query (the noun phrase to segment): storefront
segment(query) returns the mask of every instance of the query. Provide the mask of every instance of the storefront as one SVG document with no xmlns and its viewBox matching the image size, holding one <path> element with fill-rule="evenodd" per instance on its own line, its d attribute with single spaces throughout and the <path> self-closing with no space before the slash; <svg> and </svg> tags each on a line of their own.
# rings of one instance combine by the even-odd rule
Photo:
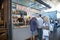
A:
<svg viewBox="0 0 60 40">
<path fill-rule="evenodd" d="M 18 1 L 20 0 L 16 1 L 12 0 L 12 24 L 14 25 L 18 25 L 19 27 L 19 23 L 20 24 L 23 24 L 22 27 L 28 24 L 29 16 L 31 18 L 33 16 L 37 16 L 36 13 L 40 13 L 40 10 L 34 9 L 27 6 L 23 5 Z M 18 18 L 19 19 L 20 18 L 21 20 L 21 16 L 23 21 L 19 22 Z M 22 25 L 20 25 L 20 26 L 21 26 Z"/>
<path fill-rule="evenodd" d="M 49 7 L 50 6 L 44 3 L 43 1 L 40 1 L 41 4 L 40 5 L 38 1 L 36 3 L 31 1 L 31 0 L 29 0 L 27 1 L 27 0 L 24 0 L 22 1 L 22 0 L 0 0 L 0 40 L 25 40 L 31 37 L 30 36 L 31 36 L 31 31 L 30 31 L 30 28 L 29 28 L 30 26 L 29 26 L 29 20 L 31 18 L 34 16 L 34 17 L 37 17 L 41 12 L 43 16 L 49 16 L 49 18 L 52 18 L 53 20 L 58 19 L 59 20 L 59 25 L 60 25 L 60 12 L 57 11 L 55 10 L 55 11 L 51 11 L 51 12 L 44 12 L 44 10 L 42 10 L 42 8 L 44 9 L 45 8 L 45 10 L 52 7 Z M 41 5 L 41 4 L 44 4 L 44 5 Z M 32 4 L 30 5 L 30 4 Z M 21 2 L 20 2 L 21 1 Z M 48 1 L 47 1 L 48 2 Z M 27 3 L 26 3 L 27 2 Z M 43 3 L 42 2 L 43 2 Z M 50 3 L 49 3 L 50 4 Z M 41 8 L 40 7 L 41 7 Z M 47 8 L 48 7 L 48 8 Z M 41 10 L 40 9 L 41 9 Z M 59 27 L 60 27 L 60 26 Z"/>
</svg>

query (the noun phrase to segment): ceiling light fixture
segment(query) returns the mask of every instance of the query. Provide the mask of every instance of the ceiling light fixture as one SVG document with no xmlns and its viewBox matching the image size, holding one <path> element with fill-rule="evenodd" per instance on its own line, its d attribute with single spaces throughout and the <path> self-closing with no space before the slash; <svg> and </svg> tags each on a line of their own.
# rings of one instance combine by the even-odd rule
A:
<svg viewBox="0 0 60 40">
<path fill-rule="evenodd" d="M 50 6 L 41 0 L 34 0 L 38 2 L 39 2 L 39 3 L 44 5 L 45 6 L 49 8 L 51 8 L 51 6 Z"/>
</svg>

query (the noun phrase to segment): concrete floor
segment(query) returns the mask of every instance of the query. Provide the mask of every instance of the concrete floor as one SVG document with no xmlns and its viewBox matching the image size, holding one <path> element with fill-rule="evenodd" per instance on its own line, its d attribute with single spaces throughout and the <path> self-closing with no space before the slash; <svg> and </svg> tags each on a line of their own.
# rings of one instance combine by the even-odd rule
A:
<svg viewBox="0 0 60 40">
<path fill-rule="evenodd" d="M 57 31 L 52 33 L 50 36 L 50 40 L 60 40 L 60 26 L 58 29 L 57 27 Z"/>
<path fill-rule="evenodd" d="M 12 32 L 13 38 L 13 40 L 24 40 L 30 37 L 31 35 L 31 33 L 29 27 L 25 28 L 13 28 L 13 32 L 12 30 L 13 34 Z"/>
<path fill-rule="evenodd" d="M 13 28 L 13 32 L 12 30 L 13 34 L 12 32 L 13 36 L 13 40 L 24 40 L 30 37 L 31 35 L 31 33 L 29 27 L 25 28 L 15 28 L 17 27 Z M 57 32 L 52 32 L 54 33 L 50 34 L 50 40 L 60 40 L 60 27 L 59 29 L 58 27 Z"/>
<path fill-rule="evenodd" d="M 60 40 L 60 26 L 57 30 L 57 40 Z"/>
</svg>

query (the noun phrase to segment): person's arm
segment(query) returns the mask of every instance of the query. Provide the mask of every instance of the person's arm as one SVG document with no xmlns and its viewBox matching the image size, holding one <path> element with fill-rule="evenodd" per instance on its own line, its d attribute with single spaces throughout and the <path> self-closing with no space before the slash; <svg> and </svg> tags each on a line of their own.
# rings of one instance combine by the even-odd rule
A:
<svg viewBox="0 0 60 40">
<path fill-rule="evenodd" d="M 50 24 L 46 23 L 46 29 L 49 30 L 49 25 Z"/>
</svg>

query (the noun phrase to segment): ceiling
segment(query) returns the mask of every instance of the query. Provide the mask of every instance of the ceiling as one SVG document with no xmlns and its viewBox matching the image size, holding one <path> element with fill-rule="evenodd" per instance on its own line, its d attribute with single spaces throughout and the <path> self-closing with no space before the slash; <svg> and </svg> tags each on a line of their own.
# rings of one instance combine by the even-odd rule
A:
<svg viewBox="0 0 60 40">
<path fill-rule="evenodd" d="M 40 10 L 44 10 L 48 9 L 48 6 L 53 7 L 52 6 L 53 3 L 53 5 L 56 4 L 52 2 L 56 2 L 56 0 L 42 0 L 42 1 L 47 4 L 49 5 L 47 6 L 43 5 L 41 2 L 39 3 L 40 0 L 38 2 L 33 0 L 12 0 L 13 2 L 17 2 L 22 5 L 29 7 Z M 58 1 L 60 0 L 57 0 Z M 33 1 L 34 1 L 34 2 L 33 3 Z"/>
</svg>

